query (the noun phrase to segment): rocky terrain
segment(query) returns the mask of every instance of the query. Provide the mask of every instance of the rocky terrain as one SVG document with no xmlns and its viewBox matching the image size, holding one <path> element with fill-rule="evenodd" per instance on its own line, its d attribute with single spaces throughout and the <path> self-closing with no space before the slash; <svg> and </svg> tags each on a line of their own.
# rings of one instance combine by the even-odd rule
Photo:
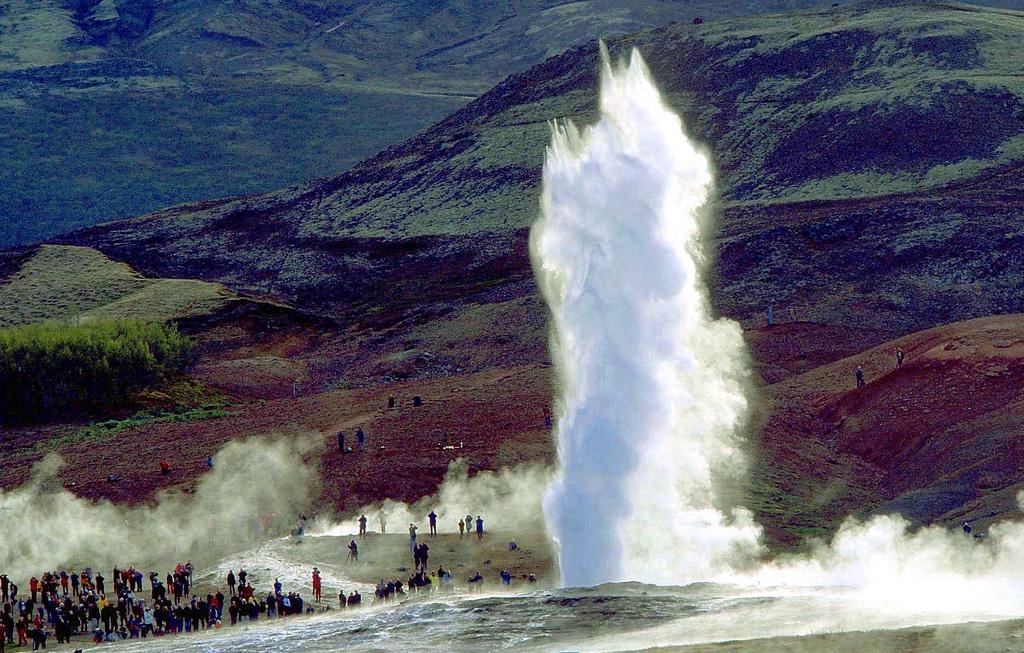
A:
<svg viewBox="0 0 1024 653">
<path fill-rule="evenodd" d="M 774 546 L 799 547 L 809 537 L 827 534 L 846 515 L 896 509 L 921 522 L 987 521 L 1016 511 L 1016 494 L 1024 485 L 1018 452 L 1024 348 L 1021 166 L 1024 93 L 1012 54 L 1024 44 L 1024 14 L 942 2 L 892 1 L 761 18 L 677 23 L 608 42 L 614 56 L 637 46 L 693 134 L 707 145 L 720 174 L 714 226 L 705 246 L 714 308 L 744 326 L 760 385 L 751 439 L 752 477 L 746 495 Z M 66 434 L 82 424 L 37 425 L 5 430 L 0 483 L 8 487 L 26 479 L 29 463 L 55 447 L 70 461 L 65 481 L 86 496 L 137 502 L 166 487 L 188 488 L 220 443 L 249 434 L 319 433 L 326 448 L 312 459 L 321 469 L 323 503 L 344 512 L 383 495 L 410 500 L 432 492 L 452 460 L 462 457 L 472 470 L 551 460 L 553 452 L 544 414 L 552 410 L 544 309 L 533 283 L 526 240 L 536 209 L 548 120 L 569 117 L 584 123 L 595 117 L 598 46 L 590 42 L 510 78 L 428 130 L 357 165 L 348 172 L 266 194 L 180 205 L 132 220 L 98 226 L 58 239 L 73 250 L 26 247 L 0 255 L 9 306 L 34 306 L 22 320 L 44 319 L 54 302 L 29 298 L 34 257 L 69 251 L 130 266 L 112 276 L 204 281 L 181 292 L 196 294 L 200 311 L 178 318 L 204 354 L 188 376 L 224 401 L 228 414 L 197 421 L 152 420 L 89 439 Z M 360 425 L 384 448 L 364 457 L 342 456 L 330 447 L 334 432 Z M 95 470 L 118 463 L 123 484 L 99 484 Z M 228 309 L 207 306 L 211 283 L 232 295 Z M 152 462 L 173 454 L 180 463 L 174 477 L 162 477 Z M 46 292 L 61 295 L 74 275 L 54 274 Z M 863 363 L 870 385 L 856 391 L 852 370 Z M 146 291 L 134 303 L 139 312 L 156 299 Z M 895 348 L 909 352 L 907 363 L 895 370 Z M 770 305 L 778 323 L 764 323 Z"/>
</svg>

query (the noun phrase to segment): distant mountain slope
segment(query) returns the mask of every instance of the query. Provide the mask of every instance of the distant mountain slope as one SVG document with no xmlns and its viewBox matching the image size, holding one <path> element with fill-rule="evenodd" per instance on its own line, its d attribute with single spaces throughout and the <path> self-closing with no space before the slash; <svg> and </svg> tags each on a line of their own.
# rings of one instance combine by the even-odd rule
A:
<svg viewBox="0 0 1024 653">
<path fill-rule="evenodd" d="M 340 171 L 388 145 L 409 138 L 501 80 L 571 46 L 601 36 L 621 34 L 670 22 L 828 5 L 824 0 L 693 0 L 584 1 L 542 0 L 343 0 L 0 0 L 0 213 L 4 218 L 0 247 L 23 243 L 94 223 L 133 216 L 180 202 L 265 191 Z"/>
<path fill-rule="evenodd" d="M 615 54 L 636 46 L 644 53 L 671 103 L 682 112 L 695 136 L 709 145 L 719 169 L 723 216 L 711 250 L 719 259 L 712 285 L 717 308 L 738 319 L 757 320 L 768 305 L 793 307 L 803 319 L 905 332 L 956 319 L 1023 310 L 1024 259 L 1014 255 L 1024 242 L 1020 172 L 1024 158 L 1024 87 L 1013 54 L 1024 48 L 1024 14 L 937 2 L 878 2 L 811 13 L 670 26 L 609 43 Z M 501 301 L 534 292 L 525 247 L 527 230 L 536 213 L 540 171 L 550 120 L 570 116 L 585 122 L 594 119 L 598 53 L 594 43 L 572 50 L 508 80 L 421 135 L 360 164 L 347 173 L 267 195 L 177 207 L 136 220 L 99 227 L 70 237 L 159 276 L 198 276 L 249 291 L 281 295 L 306 310 L 377 325 L 445 312 L 452 303 Z"/>
</svg>

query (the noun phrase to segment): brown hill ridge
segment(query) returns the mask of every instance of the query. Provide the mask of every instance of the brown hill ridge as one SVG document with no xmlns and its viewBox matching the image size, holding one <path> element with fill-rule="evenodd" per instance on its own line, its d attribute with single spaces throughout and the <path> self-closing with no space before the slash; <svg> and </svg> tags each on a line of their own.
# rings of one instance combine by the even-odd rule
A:
<svg viewBox="0 0 1024 653">
<path fill-rule="evenodd" d="M 228 417 L 195 422 L 145 424 L 97 441 L 65 444 L 58 448 L 70 463 L 61 479 L 81 495 L 130 502 L 143 501 L 165 486 L 188 489 L 205 469 L 203 460 L 229 440 L 256 434 L 321 434 L 323 448 L 309 457 L 322 473 L 321 506 L 344 512 L 385 497 L 411 500 L 433 493 L 451 461 L 463 457 L 471 471 L 502 468 L 526 462 L 552 463 L 554 449 L 543 419 L 551 397 L 550 371 L 545 364 L 508 364 L 403 381 L 392 377 L 363 388 L 329 389 L 317 375 L 329 374 L 331 363 L 372 373 L 386 364 L 380 360 L 361 361 L 337 347 L 341 334 L 283 323 L 261 333 L 255 318 L 224 322 L 200 335 L 208 353 L 191 374 L 195 379 L 232 397 Z M 911 334 L 761 388 L 767 418 L 752 440 L 757 459 L 752 471 L 748 500 L 773 546 L 798 546 L 806 537 L 827 535 L 847 515 L 897 510 L 921 522 L 958 523 L 966 519 L 987 522 L 1016 512 L 1016 493 L 1024 488 L 1020 434 L 1024 421 L 1024 315 L 1009 315 L 958 323 Z M 26 445 L 59 437 L 61 426 L 6 431 L 21 447 L 6 448 L 0 479 L 5 488 L 25 481 L 29 463 L 43 454 L 41 449 Z M 823 338 L 835 340 L 835 330 L 811 323 L 789 323 L 747 332 L 748 340 L 771 341 L 778 332 L 797 343 L 793 333 L 804 332 L 808 350 L 820 349 Z M 341 456 L 337 451 L 333 433 L 365 428 L 372 447 L 363 454 Z M 134 463 L 118 466 L 123 483 L 102 483 L 100 471 L 127 459 Z M 869 383 L 863 390 L 854 387 L 853 368 L 863 364 Z M 160 475 L 156 462 L 164 458 L 175 460 L 175 473 L 169 478 Z M 756 363 L 775 369 L 786 366 L 787 360 L 761 357 Z M 909 357 L 896 369 L 893 352 L 901 346 Z M 806 360 L 804 353 L 790 345 L 784 354 Z M 410 405 L 415 394 L 425 399 L 421 408 Z M 301 378 L 298 397 L 292 396 L 294 378 Z M 388 396 L 398 397 L 398 407 L 387 408 Z M 458 443 L 458 450 L 444 450 L 443 445 Z"/>
</svg>

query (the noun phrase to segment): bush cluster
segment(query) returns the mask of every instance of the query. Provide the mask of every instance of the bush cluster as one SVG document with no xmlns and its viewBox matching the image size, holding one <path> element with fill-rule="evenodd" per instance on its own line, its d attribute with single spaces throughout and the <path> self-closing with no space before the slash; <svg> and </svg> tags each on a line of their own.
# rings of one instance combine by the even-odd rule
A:
<svg viewBox="0 0 1024 653">
<path fill-rule="evenodd" d="M 125 405 L 136 392 L 164 380 L 182 369 L 188 361 L 191 341 L 172 326 L 136 321 L 96 321 L 75 325 L 45 323 L 0 329 L 0 422 L 12 423 L 95 412 Z"/>
</svg>

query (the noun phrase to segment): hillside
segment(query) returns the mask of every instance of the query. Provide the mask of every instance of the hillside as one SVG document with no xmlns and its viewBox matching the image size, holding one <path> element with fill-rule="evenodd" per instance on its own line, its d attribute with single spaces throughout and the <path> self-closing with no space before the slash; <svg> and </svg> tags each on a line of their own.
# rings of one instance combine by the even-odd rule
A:
<svg viewBox="0 0 1024 653">
<path fill-rule="evenodd" d="M 744 0 L 740 2 L 649 0 L 621 3 L 610 0 L 498 0 L 306 1 L 261 0 L 0 0 L 0 103 L 5 119 L 0 125 L 0 213 L 6 216 L 0 247 L 30 242 L 83 226 L 137 215 L 180 202 L 266 191 L 339 172 L 391 144 L 413 136 L 512 73 L 524 70 L 574 44 L 671 22 L 827 5 L 823 0 Z"/>
<path fill-rule="evenodd" d="M 910 334 L 764 387 L 767 419 L 760 433 L 762 464 L 755 465 L 753 505 L 775 541 L 795 543 L 798 537 L 824 534 L 847 515 L 898 511 L 917 523 L 960 523 L 969 520 L 980 526 L 1017 511 L 1017 495 L 1024 487 L 1019 434 L 1024 422 L 1024 315 L 1010 315 L 977 319 Z M 759 339 L 773 338 L 778 331 L 804 331 L 812 343 L 817 326 L 797 323 L 760 330 Z M 868 384 L 863 390 L 855 388 L 854 369 L 862 364 Z M 902 347 L 907 357 L 902 367 L 895 364 L 895 350 Z"/>
<path fill-rule="evenodd" d="M 746 321 L 759 319 L 768 305 L 793 307 L 804 320 L 906 331 L 954 320 L 1020 310 L 1021 260 L 1011 253 L 1020 247 L 1020 132 L 1024 124 L 1024 89 L 1010 53 L 1024 47 L 1024 15 L 946 3 L 897 3 L 880 6 L 666 27 L 610 43 L 613 53 L 639 47 L 674 106 L 686 115 L 694 135 L 710 145 L 719 169 L 722 217 L 710 251 L 718 260 L 714 297 L 721 312 Z M 550 120 L 568 116 L 585 122 L 593 117 L 598 49 L 592 44 L 565 53 L 505 82 L 421 135 L 360 164 L 347 173 L 267 195 L 189 205 L 76 234 L 66 242 L 87 244 L 158 276 L 198 276 L 244 290 L 281 296 L 308 310 L 340 319 L 393 323 L 416 313 L 424 320 L 456 303 L 500 301 L 533 293 L 525 243 L 536 210 L 540 168 Z"/>
<path fill-rule="evenodd" d="M 1020 426 L 1024 281 L 1020 132 L 1024 122 L 1024 91 L 1011 54 L 1024 45 L 1024 14 L 939 2 L 874 2 L 801 14 L 668 25 L 608 43 L 617 55 L 638 46 L 695 135 L 709 145 L 719 169 L 719 222 L 706 247 L 713 258 L 712 299 L 716 311 L 742 322 L 761 382 L 750 502 L 774 546 L 799 546 L 805 537 L 826 534 L 845 516 L 897 508 L 917 520 L 946 522 L 1006 515 L 1022 482 L 1013 435 Z M 545 308 L 536 294 L 525 241 L 535 213 L 548 120 L 568 116 L 584 121 L 594 118 L 597 49 L 589 43 L 514 76 L 420 135 L 359 164 L 348 172 L 272 193 L 182 205 L 128 221 L 101 225 L 59 239 L 60 244 L 101 253 L 149 279 L 197 278 L 247 298 L 272 298 L 274 304 L 184 321 L 203 355 L 188 377 L 225 397 L 227 414 L 197 422 L 146 422 L 84 441 L 78 423 L 5 430 L 0 485 L 23 482 L 30 462 L 56 447 L 72 462 L 65 480 L 81 494 L 139 502 L 163 487 L 189 488 L 216 446 L 244 435 L 318 433 L 326 448 L 311 458 L 322 470 L 324 504 L 344 511 L 384 496 L 413 499 L 433 491 L 451 460 L 462 457 L 472 470 L 551 460 L 553 450 L 544 418 L 551 401 Z M 331 445 L 334 432 L 361 425 L 385 448 L 363 457 L 340 456 Z M 95 465 L 126 452 L 142 463 L 124 472 L 125 484 L 97 483 Z M 0 272 L 15 286 L 35 250 L 11 250 L 0 257 Z M 173 454 L 178 473 L 161 477 L 152 462 Z M 868 389 L 852 388 L 852 369 L 862 362 L 869 375 Z M 897 345 L 911 355 L 904 367 L 890 370 Z M 774 306 L 779 324 L 764 325 L 766 307 Z"/>
</svg>

